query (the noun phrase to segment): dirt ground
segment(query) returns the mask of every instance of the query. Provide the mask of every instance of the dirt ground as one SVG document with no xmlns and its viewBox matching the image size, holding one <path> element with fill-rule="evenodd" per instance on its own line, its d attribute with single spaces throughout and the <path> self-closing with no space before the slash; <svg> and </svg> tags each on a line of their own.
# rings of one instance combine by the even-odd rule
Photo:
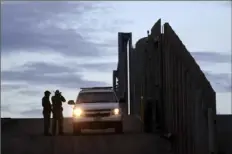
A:
<svg viewBox="0 0 232 154">
<path fill-rule="evenodd" d="M 92 153 L 101 154 L 169 154 L 169 145 L 163 140 L 158 136 L 154 134 L 145 134 L 141 132 L 141 126 L 137 123 L 140 123 L 133 117 L 126 117 L 124 123 L 124 134 L 114 134 L 114 131 L 110 129 L 106 130 L 98 130 L 94 131 L 88 130 L 83 131 L 83 134 L 79 136 L 72 136 L 72 127 L 70 119 L 64 119 L 65 135 L 63 136 L 55 136 L 45 137 L 42 133 L 43 123 L 42 119 L 14 119 L 7 125 L 2 129 L 1 141 L 1 153 L 4 154 L 70 154 L 88 154 Z"/>
</svg>

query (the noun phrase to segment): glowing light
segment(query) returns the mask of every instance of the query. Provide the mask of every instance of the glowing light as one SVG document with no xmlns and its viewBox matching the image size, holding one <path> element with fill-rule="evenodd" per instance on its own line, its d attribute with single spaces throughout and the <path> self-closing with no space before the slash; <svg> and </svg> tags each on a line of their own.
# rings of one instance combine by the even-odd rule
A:
<svg viewBox="0 0 232 154">
<path fill-rule="evenodd" d="M 114 114 L 117 115 L 119 114 L 119 109 L 117 108 L 115 109 L 114 110 Z"/>
<path fill-rule="evenodd" d="M 81 116 L 83 112 L 81 109 L 77 108 L 73 110 L 73 115 L 77 117 Z"/>
</svg>

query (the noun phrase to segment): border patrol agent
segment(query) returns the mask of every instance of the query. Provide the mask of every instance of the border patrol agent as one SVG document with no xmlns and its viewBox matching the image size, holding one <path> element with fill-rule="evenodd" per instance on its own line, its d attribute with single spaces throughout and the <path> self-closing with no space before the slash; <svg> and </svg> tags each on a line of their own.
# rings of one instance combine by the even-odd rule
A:
<svg viewBox="0 0 232 154">
<path fill-rule="evenodd" d="M 49 101 L 50 95 L 51 93 L 49 91 L 45 91 L 44 93 L 44 97 L 42 99 L 43 112 L 44 122 L 44 135 L 50 135 L 49 128 L 50 130 L 50 122 L 51 112 L 52 110 L 50 100 Z"/>
<path fill-rule="evenodd" d="M 59 134 L 62 135 L 63 133 L 63 111 L 62 102 L 65 102 L 66 101 L 65 98 L 64 98 L 59 90 L 57 90 L 56 89 L 54 97 L 53 95 L 52 97 L 52 101 L 53 115 L 52 133 L 54 135 L 56 134 L 57 122 L 58 124 Z"/>
</svg>

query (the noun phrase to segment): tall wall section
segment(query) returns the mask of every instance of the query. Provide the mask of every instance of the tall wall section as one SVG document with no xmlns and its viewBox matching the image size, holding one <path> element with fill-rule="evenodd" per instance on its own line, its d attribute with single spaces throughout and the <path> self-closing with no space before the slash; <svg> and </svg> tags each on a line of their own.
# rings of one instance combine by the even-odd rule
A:
<svg viewBox="0 0 232 154">
<path fill-rule="evenodd" d="M 125 56 L 130 56 L 130 87 L 131 105 L 132 113 L 140 116 L 142 121 L 144 116 L 144 103 L 147 99 L 151 99 L 153 102 L 153 122 L 154 126 L 159 126 L 163 132 L 169 132 L 173 134 L 173 150 L 177 154 L 207 154 L 211 152 L 215 152 L 217 146 L 215 133 L 216 129 L 215 125 L 216 107 L 215 93 L 210 84 L 192 56 L 187 50 L 182 42 L 168 23 L 166 22 L 162 27 L 160 18 L 150 30 L 150 34 L 146 37 L 139 39 L 134 49 L 130 48 L 129 55 L 124 54 L 119 38 L 119 57 L 117 73 L 119 82 L 118 91 L 120 95 L 126 91 L 127 87 L 126 59 Z"/>
<path fill-rule="evenodd" d="M 215 152 L 216 148 L 216 137 L 215 135 L 216 127 L 215 123 L 216 119 L 216 106 L 215 93 L 213 89 L 198 65 L 194 59 L 168 23 L 165 23 L 163 27 L 164 30 L 162 40 L 163 66 L 163 74 L 164 78 L 163 84 L 164 96 L 164 109 L 165 129 L 169 132 L 173 133 L 176 137 L 175 145 L 175 149 L 176 153 L 183 154 L 205 154 L 211 152 Z"/>
</svg>

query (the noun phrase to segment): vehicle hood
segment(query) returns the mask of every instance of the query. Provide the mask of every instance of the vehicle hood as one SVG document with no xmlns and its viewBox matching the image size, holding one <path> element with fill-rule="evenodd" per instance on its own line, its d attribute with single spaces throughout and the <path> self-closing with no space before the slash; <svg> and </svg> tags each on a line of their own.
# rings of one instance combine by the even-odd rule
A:
<svg viewBox="0 0 232 154">
<path fill-rule="evenodd" d="M 117 108 L 119 107 L 119 103 L 115 102 L 105 103 L 104 101 L 103 103 L 99 102 L 100 103 L 89 103 L 77 104 L 76 103 L 75 108 L 80 108 L 85 110 L 94 109 L 92 110 L 99 109 L 112 109 Z"/>
</svg>

